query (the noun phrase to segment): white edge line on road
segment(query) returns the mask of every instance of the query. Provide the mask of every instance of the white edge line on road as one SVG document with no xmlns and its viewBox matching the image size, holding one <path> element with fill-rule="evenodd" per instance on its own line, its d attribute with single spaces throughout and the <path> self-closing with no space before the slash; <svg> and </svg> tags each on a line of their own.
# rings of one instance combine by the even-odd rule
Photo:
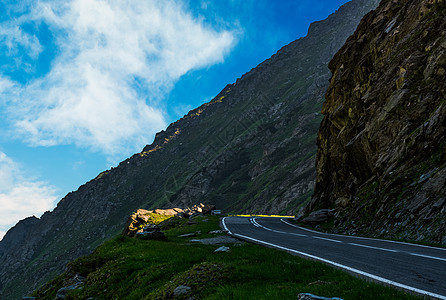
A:
<svg viewBox="0 0 446 300">
<path fill-rule="evenodd" d="M 289 223 L 289 222 L 282 218 L 280 220 L 284 223 L 290 226 L 304 230 L 311 232 L 320 234 L 324 234 L 336 236 L 353 238 L 358 239 L 362 239 L 379 241 L 393 243 L 408 245 L 426 248 L 434 249 L 439 250 L 446 251 L 446 248 L 433 247 L 431 246 L 416 244 L 404 242 L 381 239 L 363 237 L 353 236 L 348 235 L 332 234 L 325 233 L 316 231 L 306 228 L 293 224 Z"/>
<path fill-rule="evenodd" d="M 331 265 L 344 269 L 351 272 L 356 273 L 387 284 L 391 285 L 417 293 L 444 300 L 446 300 L 446 296 L 441 295 L 433 293 L 406 285 L 386 279 L 366 272 L 353 268 L 322 258 L 309 254 L 281 246 L 249 237 L 238 234 L 231 233 L 228 229 L 225 223 L 225 218 L 222 219 L 223 226 L 228 233 L 234 236 L 253 241 L 279 249 L 294 253 L 303 256 L 324 262 Z"/>
<path fill-rule="evenodd" d="M 232 235 L 232 233 L 227 227 L 225 223 L 225 221 L 226 217 L 225 216 L 222 220 L 222 224 L 225 230 L 225 232 L 226 230 L 228 234 Z"/>
</svg>

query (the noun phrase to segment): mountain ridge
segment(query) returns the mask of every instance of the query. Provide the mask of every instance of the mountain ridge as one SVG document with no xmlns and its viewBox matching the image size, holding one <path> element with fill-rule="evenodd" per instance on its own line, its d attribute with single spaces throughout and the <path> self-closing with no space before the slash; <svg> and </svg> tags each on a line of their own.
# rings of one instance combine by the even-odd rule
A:
<svg viewBox="0 0 446 300">
<path fill-rule="evenodd" d="M 315 180 L 315 170 L 314 163 L 316 151 L 315 139 L 321 118 L 319 113 L 330 74 L 326 64 L 354 30 L 364 14 L 376 6 L 378 1 L 355 0 L 346 4 L 324 21 L 309 27 L 309 34 L 323 34 L 302 38 L 280 49 L 278 53 L 225 88 L 211 101 L 191 111 L 184 117 L 156 135 L 154 142 L 116 167 L 101 173 L 95 178 L 64 197 L 53 211 L 45 213 L 29 230 L 27 234 L 17 240 L 17 247 L 10 247 L 0 258 L 0 286 L 2 298 L 17 298 L 62 271 L 67 263 L 78 257 L 89 253 L 102 242 L 120 231 L 128 215 L 138 208 L 171 207 L 185 207 L 194 203 L 215 203 L 217 207 L 227 212 L 294 212 L 298 206 L 310 200 Z"/>
</svg>

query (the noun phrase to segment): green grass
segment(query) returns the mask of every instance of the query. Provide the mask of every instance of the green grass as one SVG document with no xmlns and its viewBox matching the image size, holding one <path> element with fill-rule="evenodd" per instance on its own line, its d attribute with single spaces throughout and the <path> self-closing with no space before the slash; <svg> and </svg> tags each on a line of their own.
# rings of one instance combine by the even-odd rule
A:
<svg viewBox="0 0 446 300">
<path fill-rule="evenodd" d="M 191 243 L 188 238 L 179 238 L 179 234 L 202 231 L 196 238 L 209 237 L 208 231 L 218 229 L 218 216 L 198 217 L 198 225 L 186 225 L 184 219 L 178 227 L 166 231 L 168 241 L 151 241 L 119 236 L 98 247 L 91 255 L 80 258 L 68 265 L 66 272 L 44 286 L 33 294 L 40 299 L 54 299 L 57 290 L 76 274 L 86 277 L 82 289 L 71 292 L 66 299 L 87 299 L 91 297 L 98 299 L 171 299 L 175 288 L 180 285 L 186 285 L 192 288 L 186 298 L 192 295 L 197 299 L 296 299 L 298 294 L 306 292 L 328 297 L 336 296 L 345 299 L 418 299 L 416 297 L 397 290 L 360 279 L 321 263 L 307 260 L 291 255 L 285 252 L 246 243 L 238 246 L 231 244 L 229 253 L 212 253 L 220 245 L 204 245 Z"/>
</svg>

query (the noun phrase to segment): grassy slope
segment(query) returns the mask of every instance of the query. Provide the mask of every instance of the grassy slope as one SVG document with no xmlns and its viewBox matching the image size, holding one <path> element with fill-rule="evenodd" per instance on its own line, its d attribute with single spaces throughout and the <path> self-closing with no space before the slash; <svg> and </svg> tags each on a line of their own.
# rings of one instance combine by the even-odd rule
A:
<svg viewBox="0 0 446 300">
<path fill-rule="evenodd" d="M 197 231 L 204 232 L 196 238 L 212 237 L 207 232 L 218 229 L 218 218 L 210 215 L 205 222 L 200 216 L 196 225 L 184 225 L 165 231 L 169 241 L 149 241 L 119 236 L 98 247 L 93 254 L 80 258 L 69 264 L 66 272 L 44 286 L 33 294 L 40 299 L 54 299 L 56 292 L 68 280 L 78 273 L 86 278 L 82 289 L 73 292 L 65 299 L 86 299 L 90 297 L 97 299 L 172 299 L 174 289 L 180 285 L 186 285 L 192 288 L 187 297 L 192 295 L 197 299 L 295 299 L 299 293 L 307 292 L 328 297 L 336 296 L 345 299 L 417 299 L 416 297 L 391 288 L 362 280 L 341 271 L 317 262 L 302 259 L 284 252 L 251 244 L 229 245 L 232 250 L 228 253 L 212 253 L 219 246 L 195 244 L 187 241 L 191 238 L 179 238 L 178 235 Z"/>
</svg>

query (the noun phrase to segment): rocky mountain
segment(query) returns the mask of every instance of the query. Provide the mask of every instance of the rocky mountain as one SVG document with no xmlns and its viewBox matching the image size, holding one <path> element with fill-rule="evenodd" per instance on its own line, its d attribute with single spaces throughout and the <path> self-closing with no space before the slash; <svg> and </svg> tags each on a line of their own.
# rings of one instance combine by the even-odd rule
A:
<svg viewBox="0 0 446 300">
<path fill-rule="evenodd" d="M 13 227 L 9 230 L 7 235 L 1 240 L 0 247 L 0 258 L 2 254 L 10 249 L 17 247 L 21 241 L 26 237 L 31 228 L 40 220 L 34 216 L 33 217 L 29 217 L 20 221 Z"/>
<path fill-rule="evenodd" d="M 102 242 L 121 231 L 128 216 L 137 208 L 172 207 L 185 207 L 201 202 L 214 204 L 225 212 L 266 213 L 294 213 L 298 207 L 310 201 L 315 180 L 316 135 L 322 116 L 319 114 L 330 75 L 327 65 L 331 58 L 353 32 L 362 17 L 378 4 L 378 0 L 355 0 L 346 4 L 325 20 L 311 24 L 308 35 L 282 48 L 273 56 L 232 84 L 227 85 L 213 100 L 192 111 L 157 135 L 153 143 L 112 169 L 99 174 L 96 178 L 65 196 L 53 211 L 45 214 L 25 230 L 10 230 L 0 244 L 0 279 L 1 299 L 15 299 L 34 289 L 47 280 L 62 272 L 68 262 L 91 251 Z"/>
<path fill-rule="evenodd" d="M 415 240 L 422 240 L 446 244 L 446 61 L 446 2 L 441 0 L 383 0 L 377 9 L 363 19 L 356 31 L 334 57 L 329 66 L 333 73 L 323 106 L 324 118 L 318 134 L 317 181 L 314 196 L 308 210 L 322 208 L 335 208 L 333 231 Z"/>
</svg>

